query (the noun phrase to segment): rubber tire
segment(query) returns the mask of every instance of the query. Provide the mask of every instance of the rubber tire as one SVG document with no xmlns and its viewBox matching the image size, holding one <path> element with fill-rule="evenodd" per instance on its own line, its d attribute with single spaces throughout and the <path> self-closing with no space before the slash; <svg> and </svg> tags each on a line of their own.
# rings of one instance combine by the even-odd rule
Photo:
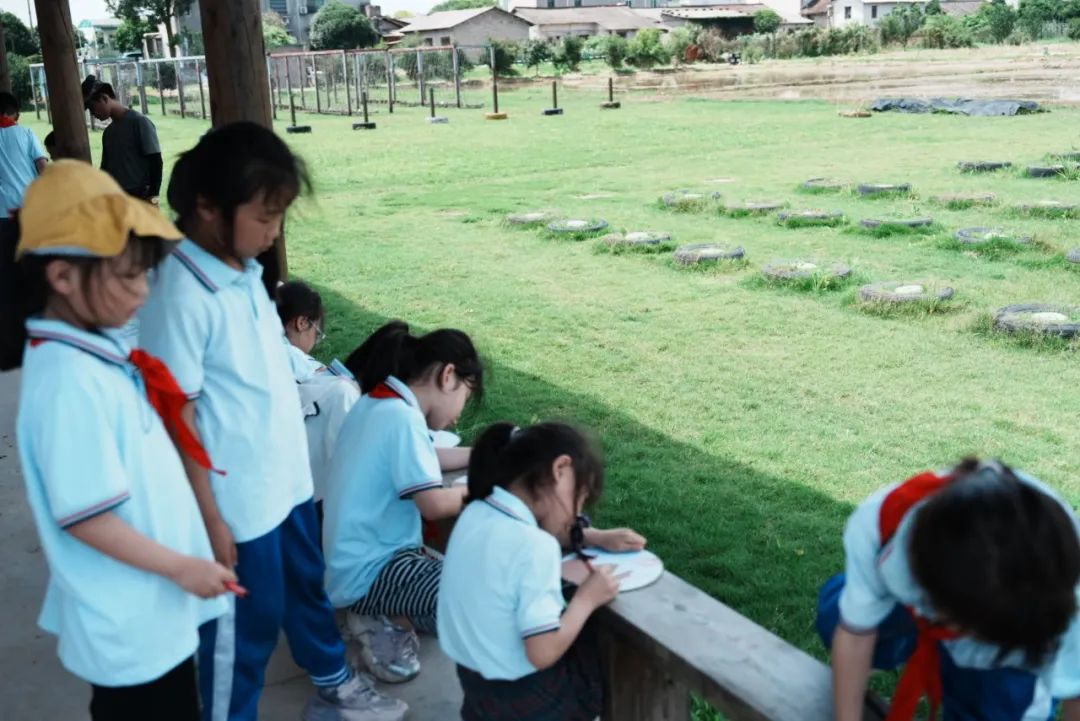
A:
<svg viewBox="0 0 1080 721">
<path fill-rule="evenodd" d="M 681 265 L 691 265 L 741 259 L 745 256 L 745 248 L 738 246 L 731 248 L 717 243 L 701 243 L 682 246 L 675 250 L 673 255 L 675 262 Z M 724 251 L 714 256 L 704 258 L 697 256 L 698 252 L 713 248 Z"/>
<path fill-rule="evenodd" d="M 765 214 L 776 211 L 782 210 L 786 204 L 779 201 L 765 201 L 763 202 L 749 202 L 738 204 L 725 205 L 724 210 L 728 212 L 740 212 L 752 214 Z"/>
<path fill-rule="evenodd" d="M 1003 169 L 1011 168 L 1013 164 L 1007 161 L 962 161 L 956 165 L 961 172 L 974 173 L 992 172 Z"/>
<path fill-rule="evenodd" d="M 1028 304 L 1016 304 L 1003 307 L 995 313 L 993 325 L 995 329 L 1004 332 L 1021 332 L 1040 331 L 1044 334 L 1064 338 L 1071 338 L 1080 333 L 1080 323 L 1063 323 L 1034 328 L 1030 325 L 1019 322 L 1008 315 L 1020 312 L 1059 312 L 1071 310 L 1069 308 L 1058 305 L 1037 303 Z"/>
<path fill-rule="evenodd" d="M 859 222 L 864 228 L 871 229 L 875 229 L 884 226 L 898 226 L 910 228 L 917 228 L 931 226 L 934 222 L 933 218 L 927 217 L 922 218 L 906 219 L 865 219 Z"/>
<path fill-rule="evenodd" d="M 934 300 L 943 301 L 951 299 L 956 294 L 952 287 L 943 287 L 935 293 L 924 293 L 916 295 L 897 294 L 882 286 L 898 287 L 904 285 L 924 285 L 917 282 L 880 282 L 862 286 L 859 290 L 859 298 L 866 302 L 877 302 L 902 303 Z"/>
<path fill-rule="evenodd" d="M 300 125 L 296 126 L 287 126 L 285 131 L 289 134 L 308 134 L 312 133 L 312 127 L 308 125 Z"/>
<path fill-rule="evenodd" d="M 558 227 L 562 224 L 568 222 L 566 220 L 550 222 L 546 227 L 549 232 L 560 234 L 589 234 L 598 233 L 606 229 L 609 225 L 607 221 L 602 219 L 595 219 L 587 226 L 576 228 Z"/>
<path fill-rule="evenodd" d="M 937 204 L 945 206 L 955 202 L 966 202 L 976 206 L 986 206 L 993 205 L 997 200 L 997 194 L 991 192 L 979 193 L 968 193 L 946 194 L 933 196 L 931 200 Z"/>
<path fill-rule="evenodd" d="M 859 194 L 863 196 L 873 196 L 897 194 L 907 194 L 912 191 L 912 187 L 910 183 L 897 183 L 895 184 L 860 184 L 857 189 Z"/>
<path fill-rule="evenodd" d="M 525 227 L 547 225 L 555 220 L 554 214 L 549 213 L 542 211 L 536 211 L 532 212 L 518 213 L 508 214 L 505 218 L 505 222 L 512 225 Z"/>
<path fill-rule="evenodd" d="M 661 201 L 665 206 L 673 208 L 678 208 L 681 202 L 687 202 L 692 203 L 701 202 L 705 203 L 719 201 L 723 196 L 718 192 L 700 192 L 680 190 L 666 193 L 661 197 Z M 685 198 L 686 194 L 700 195 L 700 198 Z"/>
<path fill-rule="evenodd" d="M 649 233 L 649 239 L 627 240 L 626 236 L 630 234 L 618 233 L 614 233 L 602 237 L 601 240 L 606 244 L 610 246 L 640 247 L 653 246 L 657 246 L 671 240 L 671 235 L 667 233 Z"/>
<path fill-rule="evenodd" d="M 844 213 L 841 211 L 830 211 L 818 213 L 811 213 L 807 211 L 792 211 L 790 212 L 781 212 L 777 214 L 777 218 L 780 223 L 785 224 L 790 220 L 794 220 L 812 223 L 816 222 L 827 223 L 844 219 Z"/>
<path fill-rule="evenodd" d="M 1066 255 L 1065 258 L 1067 262 L 1074 264 L 1080 264 L 1080 248 L 1070 250 Z"/>
<path fill-rule="evenodd" d="M 954 234 L 954 238 L 961 243 L 967 245 L 977 246 L 987 242 L 987 239 L 980 237 L 987 233 L 996 232 L 997 229 L 984 227 L 970 227 L 960 229 Z M 1021 245 L 1025 245 L 1029 244 L 1033 241 L 1033 237 L 1029 235 L 1021 235 L 1010 238 L 1015 243 Z"/>
<path fill-rule="evenodd" d="M 812 178 L 805 181 L 800 186 L 806 190 L 829 191 L 841 192 L 847 188 L 849 184 L 830 178 L 821 177 L 819 178 Z"/>
<path fill-rule="evenodd" d="M 765 266 L 762 270 L 763 275 L 774 280 L 796 280 L 811 277 L 814 271 L 807 270 L 787 269 L 779 267 L 778 265 L 771 264 Z M 830 264 L 817 264 L 817 269 L 826 269 L 831 270 L 833 275 L 837 278 L 842 279 L 851 275 L 852 269 L 845 264 L 839 262 Z"/>
<path fill-rule="evenodd" d="M 1063 176 L 1066 172 L 1066 167 L 1063 165 L 1056 165 L 1052 166 L 1028 166 L 1025 171 L 1025 176 L 1031 178 L 1050 178 Z"/>
</svg>

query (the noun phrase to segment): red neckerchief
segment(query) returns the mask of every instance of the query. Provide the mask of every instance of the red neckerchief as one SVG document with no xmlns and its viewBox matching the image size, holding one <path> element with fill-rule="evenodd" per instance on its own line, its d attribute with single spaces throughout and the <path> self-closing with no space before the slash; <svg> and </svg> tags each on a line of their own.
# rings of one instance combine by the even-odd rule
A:
<svg viewBox="0 0 1080 721">
<path fill-rule="evenodd" d="M 182 409 L 190 401 L 167 366 L 159 359 L 140 349 L 134 349 L 128 359 L 141 373 L 149 401 L 158 413 L 167 429 L 174 434 L 181 449 L 201 467 L 224 476 L 225 472 L 214 467 L 205 448 L 182 417 Z"/>
<path fill-rule="evenodd" d="M 917 640 L 916 649 L 908 661 L 895 692 L 886 721 L 911 721 L 921 698 L 925 695 L 929 700 L 931 711 L 929 718 L 936 721 L 943 696 L 938 642 L 958 638 L 959 634 L 919 616 L 913 608 L 908 608 L 917 625 Z M 952 476 L 939 476 L 931 471 L 912 477 L 899 486 L 886 497 L 879 514 L 879 529 L 883 547 L 893 538 L 907 513 L 917 504 L 938 492 L 953 480 Z"/>
<path fill-rule="evenodd" d="M 389 399 L 397 399 L 404 400 L 403 396 L 384 382 L 379 384 L 368 394 L 371 398 L 380 400 Z M 441 537 L 436 523 L 427 519 L 422 518 L 422 536 L 425 543 L 429 544 L 438 543 Z"/>
<path fill-rule="evenodd" d="M 0 116 L 0 128 L 8 128 L 13 127 L 17 125 L 17 121 L 7 116 Z"/>
</svg>

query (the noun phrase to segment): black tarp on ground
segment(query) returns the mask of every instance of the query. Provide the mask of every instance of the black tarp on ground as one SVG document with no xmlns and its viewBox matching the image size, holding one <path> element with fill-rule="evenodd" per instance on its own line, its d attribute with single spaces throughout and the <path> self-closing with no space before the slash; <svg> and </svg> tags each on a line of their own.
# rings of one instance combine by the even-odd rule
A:
<svg viewBox="0 0 1080 721">
<path fill-rule="evenodd" d="M 1043 111 L 1037 102 L 1007 99 L 989 100 L 978 100 L 962 98 L 932 98 L 928 100 L 898 97 L 900 98 L 879 98 L 871 105 L 871 110 L 879 112 L 894 111 L 908 113 L 940 113 L 959 114 L 971 116 L 1009 116 L 1039 112 Z"/>
</svg>

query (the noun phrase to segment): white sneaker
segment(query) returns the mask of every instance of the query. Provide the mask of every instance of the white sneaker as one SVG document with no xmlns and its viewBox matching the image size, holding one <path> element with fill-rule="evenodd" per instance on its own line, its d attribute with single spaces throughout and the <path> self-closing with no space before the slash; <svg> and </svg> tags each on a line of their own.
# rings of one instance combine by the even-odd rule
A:
<svg viewBox="0 0 1080 721">
<path fill-rule="evenodd" d="M 359 644 L 364 665 L 375 678 L 386 683 L 403 683 L 416 677 L 420 673 L 419 650 L 419 639 L 415 631 L 406 629 L 396 625 L 384 616 L 373 617 L 356 614 L 350 611 L 346 618 L 347 633 Z"/>
<path fill-rule="evenodd" d="M 327 688 L 318 688 L 306 706 L 302 715 L 302 721 L 403 721 L 408 711 L 408 707 L 403 701 L 382 695 L 375 688 L 371 679 L 364 674 L 354 674 L 349 680 L 338 686 Z"/>
</svg>

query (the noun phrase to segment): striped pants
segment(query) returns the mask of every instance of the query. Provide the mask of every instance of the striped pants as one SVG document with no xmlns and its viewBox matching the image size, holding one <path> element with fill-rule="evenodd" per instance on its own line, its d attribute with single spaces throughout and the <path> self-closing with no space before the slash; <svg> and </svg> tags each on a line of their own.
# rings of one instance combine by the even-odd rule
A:
<svg viewBox="0 0 1080 721">
<path fill-rule="evenodd" d="M 350 610 L 361 615 L 381 615 L 407 618 L 418 631 L 434 635 L 436 631 L 436 615 L 439 583 L 443 561 L 426 553 L 422 548 L 399 550 L 381 570 L 367 595 L 354 604 Z"/>
</svg>

